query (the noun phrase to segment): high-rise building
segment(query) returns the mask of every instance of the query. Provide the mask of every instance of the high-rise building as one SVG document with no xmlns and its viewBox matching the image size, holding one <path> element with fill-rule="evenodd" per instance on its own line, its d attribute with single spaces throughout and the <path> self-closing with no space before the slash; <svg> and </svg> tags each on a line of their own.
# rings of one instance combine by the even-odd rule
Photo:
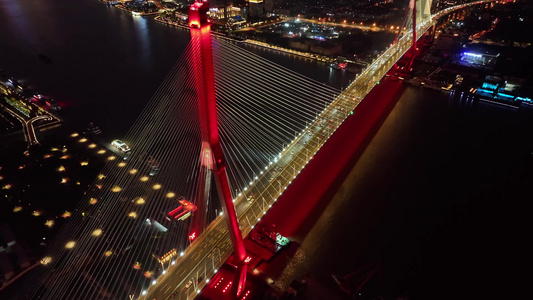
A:
<svg viewBox="0 0 533 300">
<path fill-rule="evenodd" d="M 229 7 L 233 5 L 233 0 L 209 0 L 209 6 L 210 8 L 219 10 L 223 9 L 224 11 L 224 18 L 227 18 L 228 16 L 228 11 L 227 13 L 228 7 Z"/>
<path fill-rule="evenodd" d="M 249 16 L 252 17 L 262 15 L 264 12 L 264 4 L 263 0 L 248 0 L 249 4 Z"/>
<path fill-rule="evenodd" d="M 264 0 L 264 4 L 265 12 L 270 13 L 271 13 L 276 9 L 280 9 L 282 6 L 283 0 Z"/>
<path fill-rule="evenodd" d="M 265 0 L 264 2 L 264 6 L 265 12 L 269 13 L 273 12 L 274 4 L 274 0 Z"/>
</svg>

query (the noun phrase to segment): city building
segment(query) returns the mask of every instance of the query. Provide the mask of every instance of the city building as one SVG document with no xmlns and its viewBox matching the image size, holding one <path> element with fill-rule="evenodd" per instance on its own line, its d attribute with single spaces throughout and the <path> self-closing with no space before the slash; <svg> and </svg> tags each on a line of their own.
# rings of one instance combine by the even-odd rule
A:
<svg viewBox="0 0 533 300">
<path fill-rule="evenodd" d="M 492 99 L 495 99 L 507 101 L 521 101 L 525 102 L 532 103 L 532 99 L 528 97 L 519 96 L 521 84 L 517 81 L 505 80 L 503 78 L 496 76 L 486 76 L 484 81 L 481 87 L 477 89 L 475 93 L 480 96 Z"/>
<path fill-rule="evenodd" d="M 248 0 L 249 6 L 249 16 L 251 17 L 255 17 L 263 15 L 264 11 L 264 4 L 263 0 Z"/>
<path fill-rule="evenodd" d="M 283 1 L 281 0 L 265 0 L 264 3 L 264 9 L 266 13 L 273 13 L 275 9 L 279 9 L 282 7 Z"/>
<path fill-rule="evenodd" d="M 448 52 L 453 52 L 454 49 L 458 48 L 461 44 L 461 35 L 458 33 L 450 31 L 446 31 L 438 35 L 435 42 L 434 46 L 436 50 L 439 50 L 445 53 Z"/>
<path fill-rule="evenodd" d="M 208 14 L 210 18 L 215 19 L 227 19 L 238 16 L 242 16 L 243 14 L 241 7 L 229 6 L 227 7 L 214 7 L 210 8 Z"/>
<path fill-rule="evenodd" d="M 472 67 L 477 68 L 487 69 L 493 70 L 498 60 L 500 53 L 493 49 L 480 49 L 476 47 L 467 47 L 465 51 L 461 53 L 461 57 L 459 63 L 463 65 Z"/>
<path fill-rule="evenodd" d="M 211 17 L 215 16 L 220 19 L 222 18 L 226 18 L 230 16 L 229 13 L 231 12 L 231 8 L 233 4 L 233 0 L 211 0 L 209 1 L 210 9 L 209 14 Z M 215 12 L 217 13 L 212 13 Z"/>
</svg>

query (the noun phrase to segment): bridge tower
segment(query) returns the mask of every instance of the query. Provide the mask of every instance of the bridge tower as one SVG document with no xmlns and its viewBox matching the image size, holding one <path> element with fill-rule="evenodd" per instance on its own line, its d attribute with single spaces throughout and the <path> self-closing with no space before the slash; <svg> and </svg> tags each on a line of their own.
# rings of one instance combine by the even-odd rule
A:
<svg viewBox="0 0 533 300">
<path fill-rule="evenodd" d="M 416 42 L 418 38 L 416 29 L 418 24 L 423 21 L 431 15 L 431 8 L 433 0 L 410 0 L 408 9 L 407 9 L 405 17 L 399 30 L 394 41 L 395 44 L 402 35 L 406 33 L 408 29 L 412 29 L 412 45 L 410 51 L 411 55 L 409 59 L 406 64 L 406 70 L 410 70 L 415 57 L 417 51 Z"/>
<path fill-rule="evenodd" d="M 216 107 L 213 58 L 210 29 L 211 23 L 207 16 L 209 8 L 208 1 L 204 0 L 200 2 L 198 0 L 189 7 L 189 23 L 191 38 L 196 88 L 197 93 L 202 139 L 201 160 L 202 164 L 199 187 L 199 203 L 204 202 L 210 186 L 209 179 L 212 171 L 214 176 L 220 200 L 221 200 L 234 250 L 234 257 L 238 270 L 232 289 L 233 294 L 239 296 L 243 291 L 246 279 L 247 267 L 245 263 L 246 253 L 233 201 L 226 171 L 226 165 L 219 137 Z M 203 230 L 203 223 L 205 219 L 205 208 L 198 205 L 198 214 L 193 221 L 193 233 L 198 233 Z"/>
</svg>

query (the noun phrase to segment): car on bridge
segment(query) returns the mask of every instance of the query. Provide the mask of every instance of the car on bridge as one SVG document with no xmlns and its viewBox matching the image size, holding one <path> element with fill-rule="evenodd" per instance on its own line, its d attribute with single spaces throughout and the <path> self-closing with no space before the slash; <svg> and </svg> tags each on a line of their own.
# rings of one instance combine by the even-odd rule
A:
<svg viewBox="0 0 533 300">
<path fill-rule="evenodd" d="M 191 286 L 193 283 L 193 281 L 192 280 L 189 280 L 187 284 L 186 283 L 185 287 L 187 290 L 190 286 L 191 288 Z"/>
</svg>

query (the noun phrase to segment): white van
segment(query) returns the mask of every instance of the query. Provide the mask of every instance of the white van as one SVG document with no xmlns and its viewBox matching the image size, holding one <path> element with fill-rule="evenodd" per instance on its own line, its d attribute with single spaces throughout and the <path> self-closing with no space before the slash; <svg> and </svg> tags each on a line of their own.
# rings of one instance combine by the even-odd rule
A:
<svg viewBox="0 0 533 300">
<path fill-rule="evenodd" d="M 112 145 L 113 146 L 122 151 L 125 153 L 129 152 L 131 150 L 128 145 L 127 145 L 123 142 L 120 140 L 116 139 L 111 143 Z"/>
</svg>

